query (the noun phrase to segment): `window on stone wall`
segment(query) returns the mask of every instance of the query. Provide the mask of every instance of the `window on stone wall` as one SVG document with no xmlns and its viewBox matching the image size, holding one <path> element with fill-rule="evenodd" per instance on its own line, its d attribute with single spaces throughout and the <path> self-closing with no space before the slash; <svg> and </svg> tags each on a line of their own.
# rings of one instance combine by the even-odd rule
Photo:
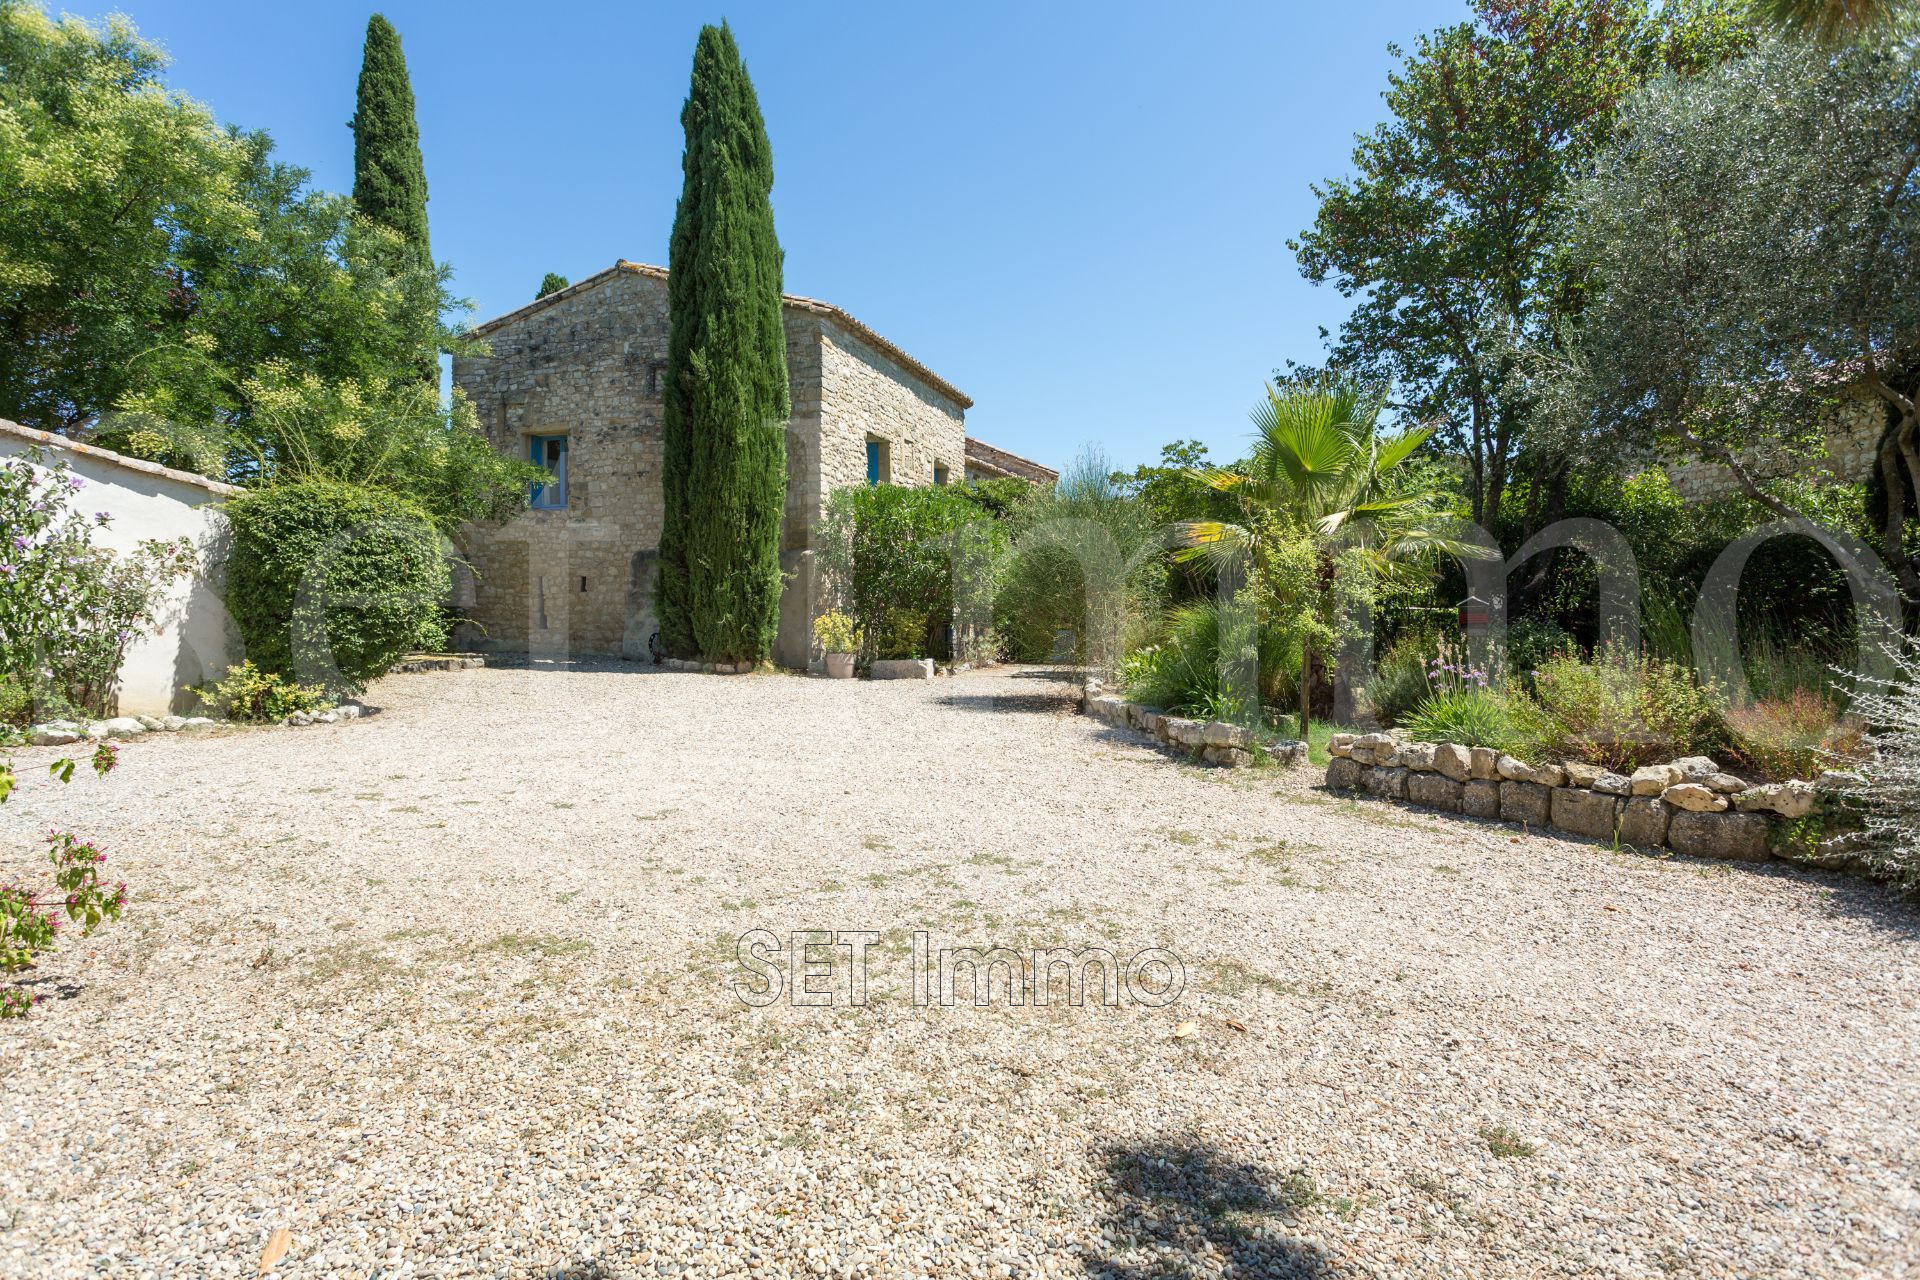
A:
<svg viewBox="0 0 1920 1280">
<path fill-rule="evenodd" d="M 867 464 L 867 479 L 870 486 L 891 482 L 890 454 L 888 442 L 870 436 L 866 442 Z"/>
<path fill-rule="evenodd" d="M 934 467 L 933 481 L 936 486 L 944 486 L 948 484 L 950 476 L 949 468 L 943 464 L 936 463 Z"/>
<path fill-rule="evenodd" d="M 533 486 L 530 497 L 530 506 L 539 509 L 565 508 L 568 504 L 567 466 L 568 458 L 567 437 L 563 435 L 537 435 L 529 438 L 529 454 L 531 461 L 549 471 L 555 478 L 553 483 Z"/>
</svg>

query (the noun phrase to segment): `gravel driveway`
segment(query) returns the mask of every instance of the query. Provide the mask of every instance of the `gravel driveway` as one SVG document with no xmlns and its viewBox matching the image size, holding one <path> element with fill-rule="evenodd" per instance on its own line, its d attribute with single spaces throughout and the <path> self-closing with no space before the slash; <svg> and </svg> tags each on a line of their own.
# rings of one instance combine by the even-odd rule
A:
<svg viewBox="0 0 1920 1280">
<path fill-rule="evenodd" d="M 1846 879 L 1637 855 L 1322 794 L 1304 774 L 1203 772 L 1073 713 L 1070 687 L 1040 670 L 980 672 L 923 684 L 677 675 L 617 667 L 567 672 L 497 669 L 388 678 L 368 694 L 381 713 L 362 722 L 132 742 L 109 780 L 46 781 L 43 749 L 16 752 L 23 788 L 0 811 L 0 881 L 33 869 L 38 832 L 60 824 L 100 839 L 135 895 L 126 919 L 43 963 L 32 1018 L 0 1025 L 0 1274 L 252 1277 L 276 1228 L 293 1239 L 271 1276 L 1590 1276 L 1920 1275 L 1920 914 Z M 908 956 L 917 930 L 938 946 L 1168 948 L 1185 964 L 1176 1003 L 916 1006 Z M 834 1006 L 743 1003 L 734 940 L 751 930 L 871 930 L 865 1006 L 847 1003 L 851 951 L 831 949 Z"/>
</svg>

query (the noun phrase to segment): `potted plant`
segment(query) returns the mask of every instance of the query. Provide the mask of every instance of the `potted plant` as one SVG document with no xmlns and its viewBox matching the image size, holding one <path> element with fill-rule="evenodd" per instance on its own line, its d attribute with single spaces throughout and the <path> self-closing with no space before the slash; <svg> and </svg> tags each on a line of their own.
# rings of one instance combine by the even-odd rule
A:
<svg viewBox="0 0 1920 1280">
<path fill-rule="evenodd" d="M 854 676 L 855 657 L 862 641 L 862 635 L 850 616 L 840 610 L 831 610 L 818 617 L 813 624 L 815 638 L 823 650 L 826 674 L 830 678 L 845 679 Z"/>
</svg>

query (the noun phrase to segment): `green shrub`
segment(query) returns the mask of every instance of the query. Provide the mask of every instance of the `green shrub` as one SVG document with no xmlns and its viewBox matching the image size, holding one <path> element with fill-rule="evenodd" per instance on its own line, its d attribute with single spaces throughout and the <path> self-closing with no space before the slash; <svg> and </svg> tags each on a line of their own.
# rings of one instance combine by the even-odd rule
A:
<svg viewBox="0 0 1920 1280">
<path fill-rule="evenodd" d="M 1221 683 L 1220 662 L 1224 628 L 1233 627 L 1213 600 L 1176 607 L 1166 615 L 1166 635 L 1159 644 L 1134 651 L 1120 665 L 1119 680 L 1134 701 L 1172 711 L 1246 723 L 1259 709 L 1244 704 L 1247 693 L 1266 698 L 1271 690 L 1297 678 L 1298 654 L 1275 632 L 1256 628 L 1250 621 L 1239 624 L 1250 634 L 1223 637 L 1225 645 L 1251 651 L 1256 665 L 1257 690 L 1228 690 Z"/>
<path fill-rule="evenodd" d="M 1535 697 L 1540 714 L 1533 754 L 1597 763 L 1620 772 L 1694 753 L 1710 753 L 1723 747 L 1725 732 L 1712 698 L 1686 669 L 1674 663 L 1619 649 L 1604 649 L 1589 663 L 1571 652 L 1549 659 L 1535 671 Z"/>
<path fill-rule="evenodd" d="M 957 598 L 964 603 L 977 589 L 984 600 L 984 575 L 1002 536 L 999 524 L 952 486 L 912 488 L 885 484 L 842 488 L 829 496 L 820 531 L 817 558 L 837 606 L 849 614 L 866 641 L 866 657 L 886 656 L 882 649 L 923 650 L 927 633 L 953 617 Z"/>
<path fill-rule="evenodd" d="M 1507 699 L 1485 688 L 1431 694 L 1400 722 L 1417 740 L 1496 748 L 1508 751 L 1520 742 Z"/>
<path fill-rule="evenodd" d="M 243 661 L 240 665 L 229 668 L 226 678 L 210 686 L 196 686 L 193 691 L 207 711 L 227 719 L 252 722 L 278 722 L 295 713 L 320 710 L 332 705 L 331 700 L 319 686 L 300 686 L 277 674 L 260 670 L 250 661 Z"/>
<path fill-rule="evenodd" d="M 31 691 L 26 685 L 5 674 L 0 672 L 0 735 L 8 728 L 24 726 L 31 722 L 34 702 Z"/>
<path fill-rule="evenodd" d="M 1506 636 L 1507 665 L 1511 675 L 1530 691 L 1533 686 L 1533 672 L 1551 659 L 1574 651 L 1577 647 L 1574 636 L 1553 620 L 1537 617 L 1524 617 L 1515 621 L 1508 629 Z"/>
<path fill-rule="evenodd" d="M 918 659 L 926 656 L 927 619 L 914 609 L 896 609 L 885 613 L 876 643 L 875 657 L 884 660 Z"/>
<path fill-rule="evenodd" d="M 1424 638 L 1415 637 L 1396 643 L 1381 660 L 1364 689 L 1365 708 L 1385 727 L 1401 725 L 1414 710 L 1431 695 L 1426 669 L 1428 648 Z"/>
<path fill-rule="evenodd" d="M 450 592 L 450 573 L 434 526 L 424 511 L 407 500 L 382 491 L 328 483 L 277 486 L 242 494 L 223 508 L 232 531 L 226 602 L 246 645 L 246 657 L 262 670 L 330 688 L 354 688 L 385 672 L 397 658 L 414 649 L 445 647 L 439 604 Z"/>
</svg>

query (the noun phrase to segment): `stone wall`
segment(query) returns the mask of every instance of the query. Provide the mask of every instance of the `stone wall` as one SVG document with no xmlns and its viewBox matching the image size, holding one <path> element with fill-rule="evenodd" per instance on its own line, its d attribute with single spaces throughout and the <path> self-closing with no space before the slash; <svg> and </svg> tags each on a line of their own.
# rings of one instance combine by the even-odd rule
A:
<svg viewBox="0 0 1920 1280">
<path fill-rule="evenodd" d="M 1869 480 L 1877 465 L 1877 447 L 1886 425 L 1884 402 L 1869 392 L 1857 390 L 1849 392 L 1831 411 L 1823 429 L 1825 456 L 1811 459 L 1785 452 L 1769 457 L 1754 456 L 1743 461 L 1759 479 L 1773 479 L 1806 472 L 1820 473 L 1837 482 L 1854 483 Z M 1742 493 L 1729 469 L 1717 463 L 1692 461 L 1664 468 L 1679 495 L 1691 501 L 1706 501 Z"/>
<path fill-rule="evenodd" d="M 625 263 L 480 328 L 492 352 L 454 360 L 454 385 L 471 400 L 495 448 L 525 459 L 532 435 L 568 436 L 568 503 L 565 510 L 529 510 L 502 527 L 469 528 L 462 541 L 473 573 L 462 576 L 462 595 L 476 626 L 461 642 L 505 653 L 646 656 L 655 629 L 652 592 L 663 512 L 660 470 L 663 444 L 661 387 L 670 329 L 665 271 Z M 870 434 L 890 442 L 895 483 L 930 484 L 936 458 L 957 478 L 964 474 L 964 403 L 858 332 L 827 305 L 790 297 L 783 312 L 792 408 L 787 430 L 788 486 L 781 564 L 788 577 L 774 659 L 789 667 L 806 665 L 817 602 L 812 536 L 831 488 L 866 481 L 865 442 Z"/>
<path fill-rule="evenodd" d="M 1534 765 L 1490 748 L 1408 741 L 1394 734 L 1333 735 L 1326 784 L 1332 790 L 1358 791 L 1427 808 L 1563 831 L 1569 834 L 1643 848 L 1666 847 L 1691 856 L 1761 862 L 1786 849 L 1786 823 L 1812 814 L 1822 788 L 1843 784 L 1844 776 L 1752 786 L 1725 772 L 1710 758 L 1694 757 L 1648 766 L 1626 776 L 1582 763 Z M 1797 860 L 1813 860 L 1814 850 L 1794 850 Z"/>
</svg>

